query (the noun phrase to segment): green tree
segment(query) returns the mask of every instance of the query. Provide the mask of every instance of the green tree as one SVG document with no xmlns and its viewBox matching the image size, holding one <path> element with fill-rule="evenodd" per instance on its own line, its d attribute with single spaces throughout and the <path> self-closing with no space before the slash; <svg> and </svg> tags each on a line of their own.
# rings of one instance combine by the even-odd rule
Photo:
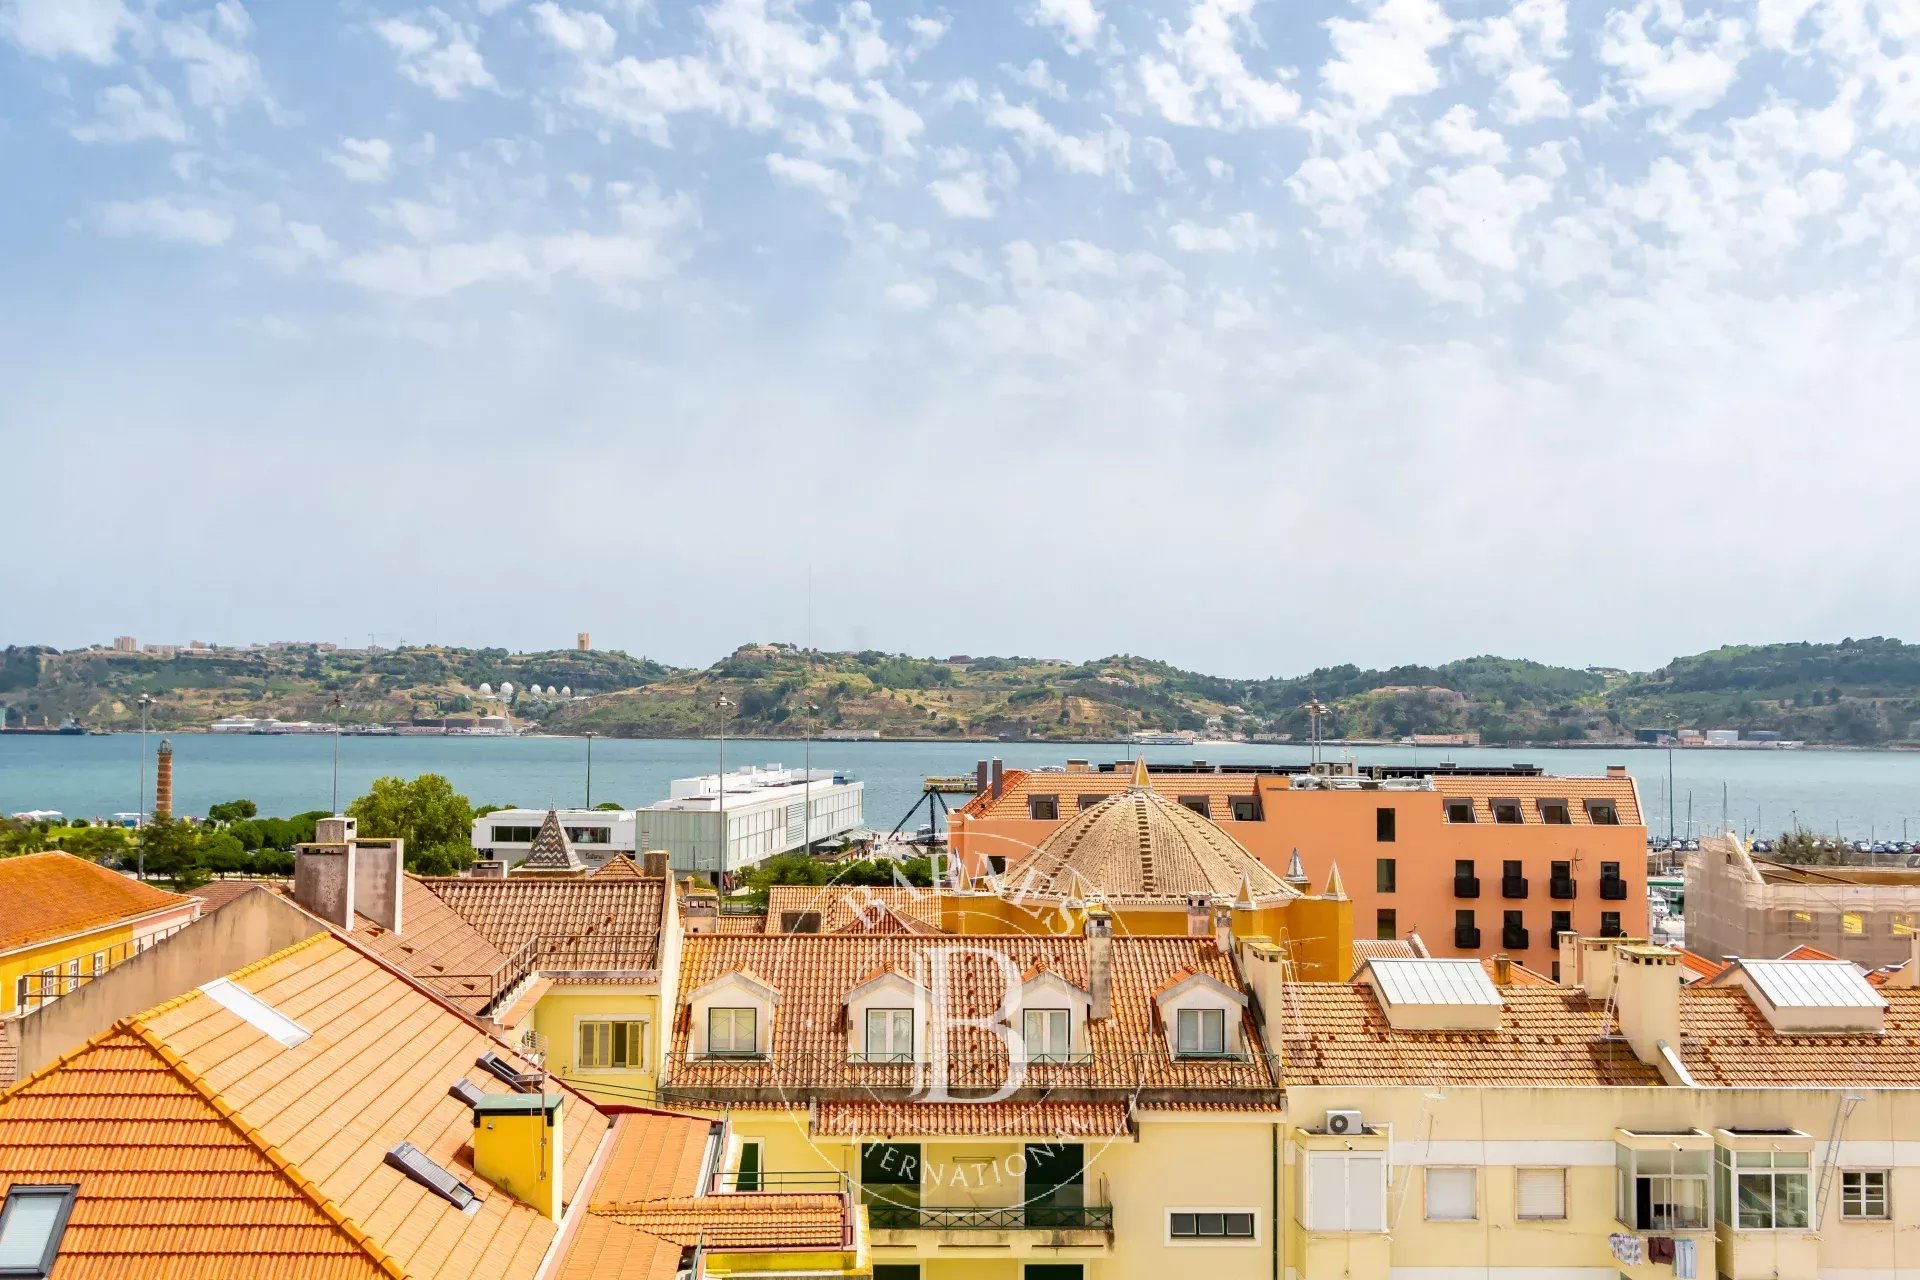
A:
<svg viewBox="0 0 1920 1280">
<path fill-rule="evenodd" d="M 237 799 L 232 801 L 214 805 L 209 808 L 207 816 L 210 822 L 229 824 L 240 820 L 254 818 L 259 813 L 256 804 L 248 799 Z"/>
<path fill-rule="evenodd" d="M 125 829 L 117 827 L 97 826 L 72 831 L 62 838 L 60 845 L 66 852 L 95 861 L 116 861 L 128 848 L 130 841 Z"/>
<path fill-rule="evenodd" d="M 624 806 L 618 802 L 612 801 L 604 801 L 594 806 L 594 811 L 622 811 Z"/>
<path fill-rule="evenodd" d="M 443 845 L 470 846 L 473 811 L 467 797 L 456 792 L 448 779 L 438 774 L 422 774 L 410 782 L 394 776 L 377 778 L 368 792 L 349 805 L 346 813 L 357 820 L 359 834 L 370 839 L 404 838 L 409 849 L 424 851 Z"/>
<path fill-rule="evenodd" d="M 201 841 L 201 855 L 209 871 L 220 876 L 239 874 L 252 870 L 252 859 L 240 840 L 227 831 L 216 831 L 203 834 Z"/>
<path fill-rule="evenodd" d="M 38 826 L 21 820 L 0 818 L 0 857 L 8 857 L 43 851 L 47 846 L 47 839 L 44 831 Z"/>
<path fill-rule="evenodd" d="M 416 851 L 409 845 L 406 861 L 408 870 L 423 876 L 449 876 L 461 873 L 471 867 L 476 858 L 475 852 L 469 844 L 463 842 L 438 844 Z"/>
<path fill-rule="evenodd" d="M 140 863 L 146 874 L 166 880 L 176 889 L 188 889 L 205 883 L 209 877 L 201 842 L 201 834 L 191 823 L 177 819 L 156 819 L 140 829 L 136 842 Z"/>
</svg>

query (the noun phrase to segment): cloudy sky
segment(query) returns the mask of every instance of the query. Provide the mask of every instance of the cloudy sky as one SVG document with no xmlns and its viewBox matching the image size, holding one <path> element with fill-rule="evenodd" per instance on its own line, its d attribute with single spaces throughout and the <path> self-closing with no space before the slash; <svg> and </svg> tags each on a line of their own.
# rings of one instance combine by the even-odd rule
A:
<svg viewBox="0 0 1920 1280">
<path fill-rule="evenodd" d="M 588 628 L 599 645 L 701 664 L 746 640 L 1079 657 L 1129 650 L 1237 676 L 1485 653 L 1642 666 L 1719 642 L 1917 633 L 1914 403 L 1920 390 L 1920 10 L 1913 1 L 1463 0 L 1015 0 L 1004 5 L 913 0 L 454 0 L 425 4 L 0 0 L 0 531 L 0 641 L 340 639 L 560 646 Z"/>
</svg>

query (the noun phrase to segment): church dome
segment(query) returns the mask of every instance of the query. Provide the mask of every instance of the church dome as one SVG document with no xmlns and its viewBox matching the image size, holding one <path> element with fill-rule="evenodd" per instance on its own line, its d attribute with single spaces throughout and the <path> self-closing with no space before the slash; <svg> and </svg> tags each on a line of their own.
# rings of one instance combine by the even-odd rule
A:
<svg viewBox="0 0 1920 1280">
<path fill-rule="evenodd" d="M 1007 874 L 1011 886 L 1025 896 L 1048 899 L 1098 899 L 1111 904 L 1170 905 L 1197 894 L 1228 899 L 1263 907 L 1300 897 L 1300 891 L 1286 883 L 1218 825 L 1182 805 L 1158 795 L 1147 780 L 1144 762 L 1137 764 L 1131 787 L 1083 810 L 1054 830 Z"/>
</svg>

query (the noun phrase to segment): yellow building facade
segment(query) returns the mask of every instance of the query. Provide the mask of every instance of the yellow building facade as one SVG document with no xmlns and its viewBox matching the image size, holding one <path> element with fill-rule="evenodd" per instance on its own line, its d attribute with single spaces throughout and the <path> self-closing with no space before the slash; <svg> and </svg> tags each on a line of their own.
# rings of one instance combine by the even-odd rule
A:
<svg viewBox="0 0 1920 1280">
<path fill-rule="evenodd" d="M 0 860 L 0 1018 L 30 1013 L 91 981 L 197 918 L 200 905 L 192 898 L 164 891 L 63 852 L 47 852 Z"/>
</svg>

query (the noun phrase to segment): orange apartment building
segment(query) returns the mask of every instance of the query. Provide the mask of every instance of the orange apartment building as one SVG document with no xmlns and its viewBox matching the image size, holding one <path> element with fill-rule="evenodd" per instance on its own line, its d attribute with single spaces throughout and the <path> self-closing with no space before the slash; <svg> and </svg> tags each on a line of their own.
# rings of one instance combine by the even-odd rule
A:
<svg viewBox="0 0 1920 1280">
<path fill-rule="evenodd" d="M 1544 974 L 1556 965 L 1555 934 L 1571 930 L 1584 936 L 1646 936 L 1646 829 L 1634 782 L 1621 765 L 1596 776 L 1557 776 L 1528 765 L 1497 767 L 1324 764 L 1294 767 L 1150 764 L 1154 790 L 1206 816 L 1273 870 L 1299 885 L 1324 884 L 1336 864 L 1352 902 L 1355 938 L 1403 938 L 1416 931 L 1435 957 L 1505 954 Z M 980 769 L 979 793 L 950 817 L 950 848 L 969 875 L 1009 870 L 1071 814 L 1127 787 L 1132 766 L 1070 761 L 1064 770 Z"/>
</svg>

